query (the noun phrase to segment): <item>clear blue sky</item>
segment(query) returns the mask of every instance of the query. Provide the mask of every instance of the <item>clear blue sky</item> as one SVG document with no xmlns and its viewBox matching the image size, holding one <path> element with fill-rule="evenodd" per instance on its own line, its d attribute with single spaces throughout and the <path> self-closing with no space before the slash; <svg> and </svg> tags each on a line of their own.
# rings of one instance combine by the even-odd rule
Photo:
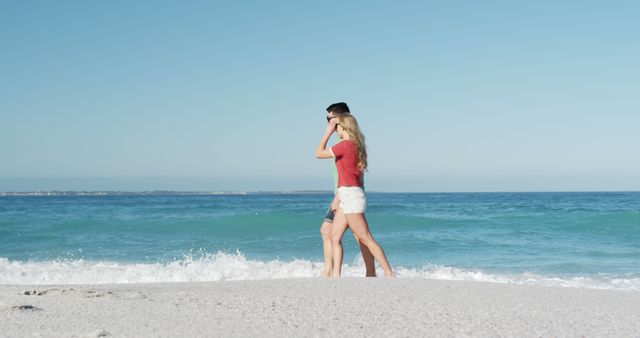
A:
<svg viewBox="0 0 640 338">
<path fill-rule="evenodd" d="M 358 1 L 313 2 L 303 1 L 1 1 L 0 10 L 0 190 L 84 189 L 269 190 L 331 189 L 330 163 L 314 159 L 313 152 L 325 128 L 324 110 L 330 102 L 348 101 L 367 138 L 370 167 L 367 180 L 369 190 L 392 191 L 489 191 L 640 190 L 640 1 L 438 1 L 392 2 Z"/>
</svg>

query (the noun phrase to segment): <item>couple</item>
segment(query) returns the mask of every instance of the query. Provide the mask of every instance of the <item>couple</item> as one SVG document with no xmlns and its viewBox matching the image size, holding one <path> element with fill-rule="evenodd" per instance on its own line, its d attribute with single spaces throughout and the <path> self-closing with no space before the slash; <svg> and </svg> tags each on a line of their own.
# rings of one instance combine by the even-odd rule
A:
<svg viewBox="0 0 640 338">
<path fill-rule="evenodd" d="M 366 276 L 376 276 L 374 258 L 378 261 L 384 270 L 385 276 L 393 278 L 394 274 L 380 245 L 374 240 L 365 217 L 366 201 L 363 182 L 364 172 L 367 167 L 367 156 L 364 137 L 359 128 L 356 119 L 352 116 L 346 103 L 342 102 L 330 105 L 327 109 L 327 116 L 328 126 L 315 154 L 318 159 L 334 159 L 337 173 L 334 177 L 336 181 L 335 195 L 321 228 L 324 254 L 324 266 L 323 277 L 340 277 L 343 257 L 343 251 L 341 240 L 348 226 L 352 231 L 359 244 L 366 267 Z M 327 144 L 334 131 L 342 141 L 327 149 Z"/>
</svg>

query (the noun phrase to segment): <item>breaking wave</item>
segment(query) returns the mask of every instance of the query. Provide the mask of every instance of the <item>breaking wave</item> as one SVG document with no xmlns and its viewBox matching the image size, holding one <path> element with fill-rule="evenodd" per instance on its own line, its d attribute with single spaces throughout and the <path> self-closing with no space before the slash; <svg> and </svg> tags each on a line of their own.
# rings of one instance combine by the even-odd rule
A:
<svg viewBox="0 0 640 338">
<path fill-rule="evenodd" d="M 278 260 L 263 261 L 248 259 L 240 252 L 234 254 L 219 252 L 195 257 L 189 255 L 173 261 L 161 263 L 136 263 L 74 259 L 64 259 L 48 261 L 12 261 L 6 258 L 0 258 L 0 284 L 21 285 L 80 284 L 111 284 L 173 282 L 193 282 L 291 278 L 312 278 L 320 276 L 322 271 L 322 263 L 305 260 L 282 261 Z M 507 274 L 497 274 L 448 266 L 428 264 L 422 267 L 396 267 L 396 272 L 399 278 L 416 278 L 489 282 L 514 284 L 640 291 L 640 278 L 601 275 L 570 277 L 544 276 L 531 273 Z M 349 277 L 357 277 L 364 276 L 365 269 L 360 259 L 344 266 L 343 275 Z"/>
</svg>

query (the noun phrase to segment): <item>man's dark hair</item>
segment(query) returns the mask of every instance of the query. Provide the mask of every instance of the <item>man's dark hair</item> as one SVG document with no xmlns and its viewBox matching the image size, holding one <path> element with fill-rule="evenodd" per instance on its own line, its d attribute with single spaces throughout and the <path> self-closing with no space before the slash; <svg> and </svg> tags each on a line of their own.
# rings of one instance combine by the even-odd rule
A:
<svg viewBox="0 0 640 338">
<path fill-rule="evenodd" d="M 351 113 L 347 104 L 343 102 L 339 102 L 337 103 L 332 104 L 326 109 L 328 113 L 333 113 L 337 115 L 347 114 Z"/>
</svg>

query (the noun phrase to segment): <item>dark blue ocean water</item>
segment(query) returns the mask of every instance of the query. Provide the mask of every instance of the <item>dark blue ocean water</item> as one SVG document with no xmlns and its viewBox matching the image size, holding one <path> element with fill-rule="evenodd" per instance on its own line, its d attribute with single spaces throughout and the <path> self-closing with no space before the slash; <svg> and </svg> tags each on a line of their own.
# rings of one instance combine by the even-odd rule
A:
<svg viewBox="0 0 640 338">
<path fill-rule="evenodd" d="M 316 276 L 321 270 L 322 250 L 319 227 L 332 195 L 317 193 L 250 193 L 246 194 L 167 194 L 151 195 L 143 194 L 88 196 L 0 196 L 0 283 L 85 283 L 238 279 Z M 368 193 L 367 217 L 374 236 L 383 247 L 400 277 L 421 277 L 640 290 L 640 193 Z M 345 238 L 346 275 L 363 276 L 362 263 L 353 237 L 348 232 Z"/>
</svg>

